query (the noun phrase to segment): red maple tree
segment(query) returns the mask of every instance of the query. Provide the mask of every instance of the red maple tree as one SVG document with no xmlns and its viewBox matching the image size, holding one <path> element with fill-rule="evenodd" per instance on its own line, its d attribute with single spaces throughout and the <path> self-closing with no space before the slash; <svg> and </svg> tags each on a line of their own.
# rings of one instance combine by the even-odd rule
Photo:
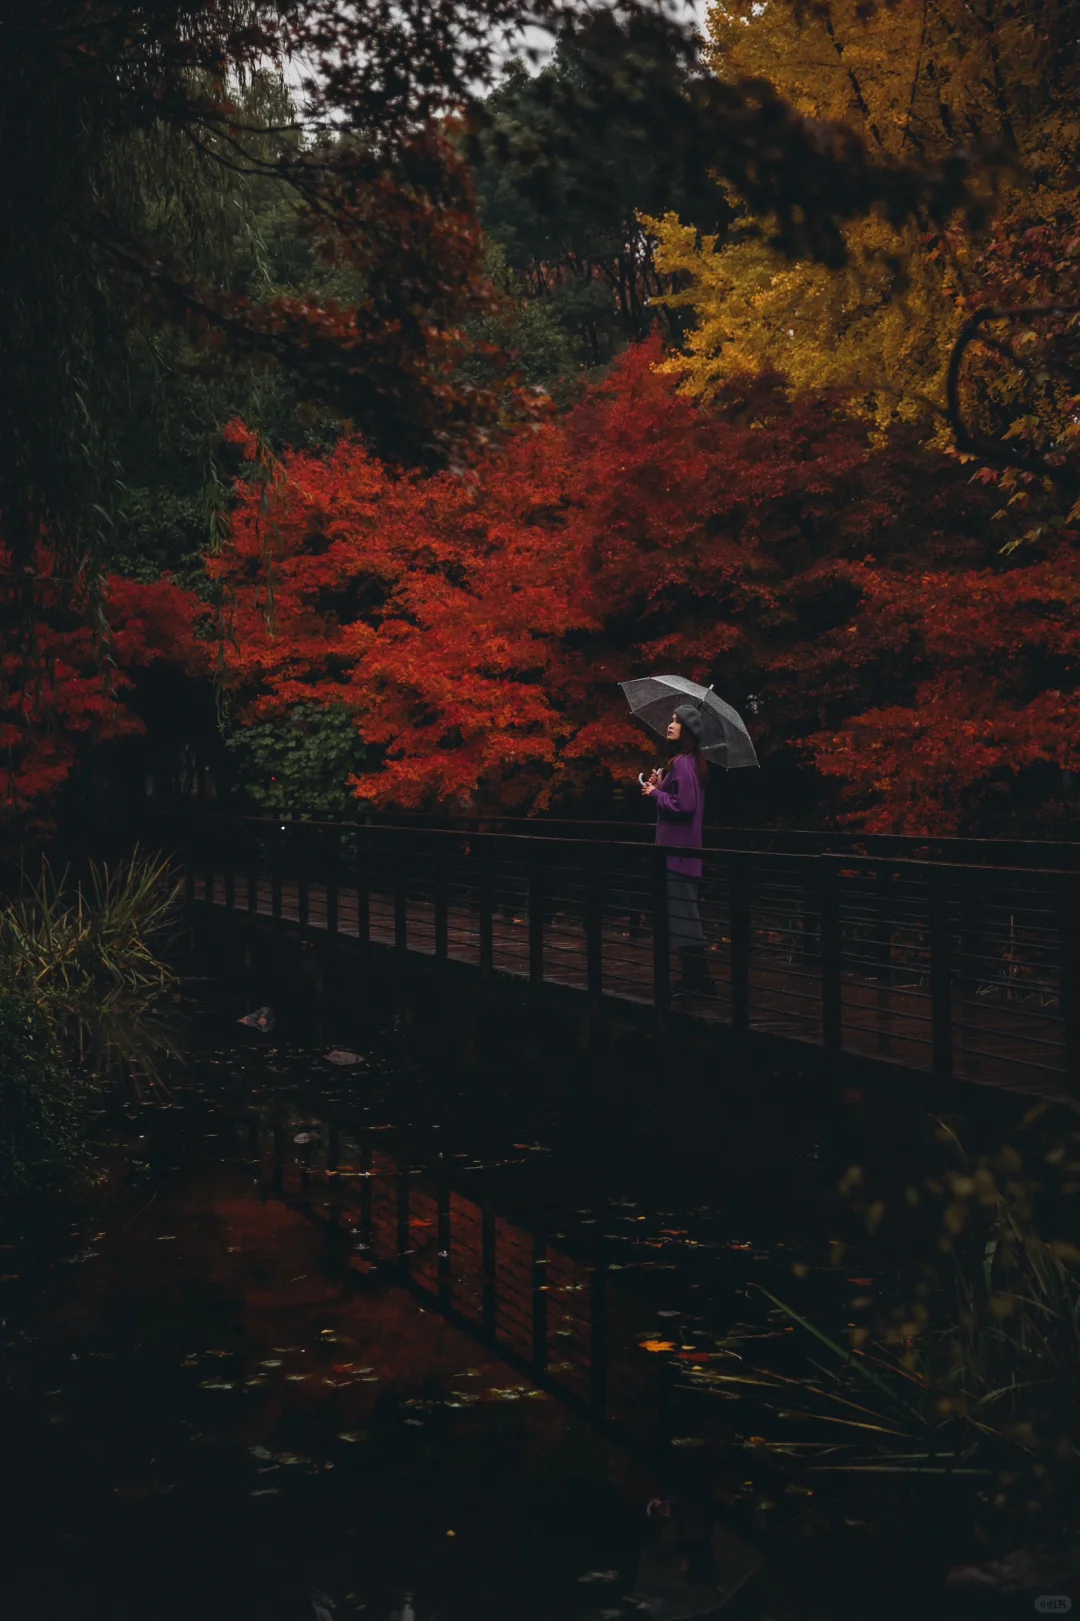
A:
<svg viewBox="0 0 1080 1621">
<path fill-rule="evenodd" d="M 396 477 L 352 439 L 324 459 L 296 454 L 272 463 L 239 425 L 233 429 L 258 471 L 240 486 L 230 545 L 210 566 L 230 605 L 227 678 L 256 717 L 311 700 L 346 704 L 364 741 L 381 751 L 380 766 L 355 778 L 358 797 L 379 805 L 494 803 L 542 809 L 606 776 L 629 774 L 649 748 L 626 712 L 616 683 L 637 672 L 667 668 L 716 684 L 738 703 L 749 690 L 767 692 L 771 713 L 759 728 L 763 755 L 808 740 L 822 772 L 850 772 L 852 744 L 840 731 L 830 753 L 821 724 L 876 706 L 889 687 L 889 629 L 869 587 L 877 579 L 910 590 L 887 555 L 906 552 L 917 517 L 925 561 L 976 556 L 986 496 L 951 464 L 900 442 L 883 448 L 828 395 L 791 395 L 773 378 L 734 383 L 711 410 L 684 398 L 655 367 L 662 351 L 657 340 L 637 347 L 566 416 L 519 435 L 460 474 Z M 882 652 L 861 690 L 843 676 L 842 639 L 854 629 Z"/>
<path fill-rule="evenodd" d="M 133 686 L 133 671 L 162 662 L 177 665 L 192 675 L 209 671 L 212 648 L 195 633 L 204 608 L 194 593 L 182 590 L 167 578 L 144 584 L 111 575 L 95 589 L 88 574 L 59 565 L 48 545 L 39 543 L 28 566 L 21 566 L 0 546 L 0 819 L 10 830 L 48 829 L 58 793 L 90 752 L 104 743 L 144 731 L 144 723 L 124 700 Z"/>
</svg>

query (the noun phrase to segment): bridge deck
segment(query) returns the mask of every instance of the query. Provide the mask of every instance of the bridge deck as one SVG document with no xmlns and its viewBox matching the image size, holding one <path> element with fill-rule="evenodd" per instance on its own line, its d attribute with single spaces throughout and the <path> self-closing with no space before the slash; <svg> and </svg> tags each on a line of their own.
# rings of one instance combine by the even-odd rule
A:
<svg viewBox="0 0 1080 1621">
<path fill-rule="evenodd" d="M 827 905 L 802 871 L 780 870 L 761 857 L 742 919 L 731 871 L 706 876 L 701 907 L 713 990 L 676 1004 L 686 1017 L 794 1039 L 893 1064 L 1049 1098 L 1068 1093 L 1068 1022 L 1062 1013 L 1061 921 L 1050 885 L 1039 886 L 1029 872 L 1013 894 L 1008 875 L 982 875 L 977 905 L 965 883 L 944 900 L 948 975 L 943 987 L 932 932 L 925 875 L 894 871 L 867 876 L 854 867 L 839 870 L 835 963 L 830 974 Z M 439 957 L 511 977 L 644 1006 L 665 999 L 666 973 L 658 977 L 654 898 L 639 869 L 614 872 L 589 897 L 582 867 L 559 850 L 547 864 L 540 890 L 525 858 L 476 867 L 473 842 L 447 862 L 417 850 L 411 859 L 367 863 L 365 885 L 340 877 L 297 876 L 278 860 L 268 872 L 215 863 L 191 871 L 190 895 L 196 901 L 424 956 Z"/>
</svg>

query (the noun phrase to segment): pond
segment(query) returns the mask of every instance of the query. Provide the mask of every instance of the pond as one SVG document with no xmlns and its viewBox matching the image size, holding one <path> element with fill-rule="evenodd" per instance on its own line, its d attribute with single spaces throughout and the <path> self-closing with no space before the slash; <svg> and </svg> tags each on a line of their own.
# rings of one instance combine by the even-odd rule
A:
<svg viewBox="0 0 1080 1621">
<path fill-rule="evenodd" d="M 317 1621 L 591 1621 L 714 1613 L 776 1617 L 867 1613 L 858 1595 L 882 1597 L 883 1553 L 851 1519 L 818 1530 L 812 1555 L 798 1552 L 814 1506 L 805 1487 L 765 1490 L 745 1459 L 757 1426 L 752 1405 L 701 1384 L 733 1329 L 780 1337 L 760 1286 L 787 1295 L 795 1267 L 839 1220 L 834 1188 L 866 1128 L 859 1097 L 823 1098 L 797 1075 L 751 1074 L 697 1130 L 693 1099 L 650 1090 L 648 1064 L 621 1095 L 582 1083 L 590 1061 L 517 1051 L 503 1042 L 484 1058 L 424 1040 L 398 1011 L 353 1020 L 340 1047 L 305 1030 L 250 1031 L 217 1005 L 189 1006 L 187 1048 L 161 1085 L 112 1103 L 102 1119 L 102 1185 L 78 1209 L 5 1233 L 3 1303 L 9 1556 L 0 1579 L 2 1613 L 107 1621 L 315 1617 Z M 926 1575 L 909 1559 L 903 1565 L 931 1614 Z M 879 1613 L 903 1614 L 903 1580 Z"/>
</svg>

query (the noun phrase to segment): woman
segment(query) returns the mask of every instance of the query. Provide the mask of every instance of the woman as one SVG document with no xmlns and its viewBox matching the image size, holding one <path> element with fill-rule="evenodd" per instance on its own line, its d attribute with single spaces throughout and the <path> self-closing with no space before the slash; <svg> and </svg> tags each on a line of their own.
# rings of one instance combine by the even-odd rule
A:
<svg viewBox="0 0 1080 1621">
<path fill-rule="evenodd" d="M 701 848 L 707 764 L 700 750 L 702 723 L 699 710 L 690 703 L 675 708 L 665 736 L 678 750 L 663 772 L 655 769 L 641 791 L 656 803 L 658 816 L 656 844 L 697 851 Z M 698 904 L 702 866 L 700 855 L 668 855 L 667 887 L 670 949 L 679 951 L 682 973 L 679 995 L 708 995 L 713 991 L 705 954 L 705 945 Z"/>
</svg>

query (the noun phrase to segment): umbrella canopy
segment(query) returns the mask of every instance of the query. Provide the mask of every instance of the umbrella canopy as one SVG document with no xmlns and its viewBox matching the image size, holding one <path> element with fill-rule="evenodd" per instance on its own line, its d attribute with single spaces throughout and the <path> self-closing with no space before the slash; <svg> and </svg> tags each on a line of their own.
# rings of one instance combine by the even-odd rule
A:
<svg viewBox="0 0 1080 1621">
<path fill-rule="evenodd" d="M 663 737 L 676 707 L 691 700 L 700 711 L 702 722 L 701 752 L 708 759 L 726 769 L 758 766 L 758 760 L 746 726 L 737 711 L 717 696 L 711 687 L 706 688 L 678 676 L 665 675 L 634 679 L 620 684 L 634 715 Z"/>
</svg>

